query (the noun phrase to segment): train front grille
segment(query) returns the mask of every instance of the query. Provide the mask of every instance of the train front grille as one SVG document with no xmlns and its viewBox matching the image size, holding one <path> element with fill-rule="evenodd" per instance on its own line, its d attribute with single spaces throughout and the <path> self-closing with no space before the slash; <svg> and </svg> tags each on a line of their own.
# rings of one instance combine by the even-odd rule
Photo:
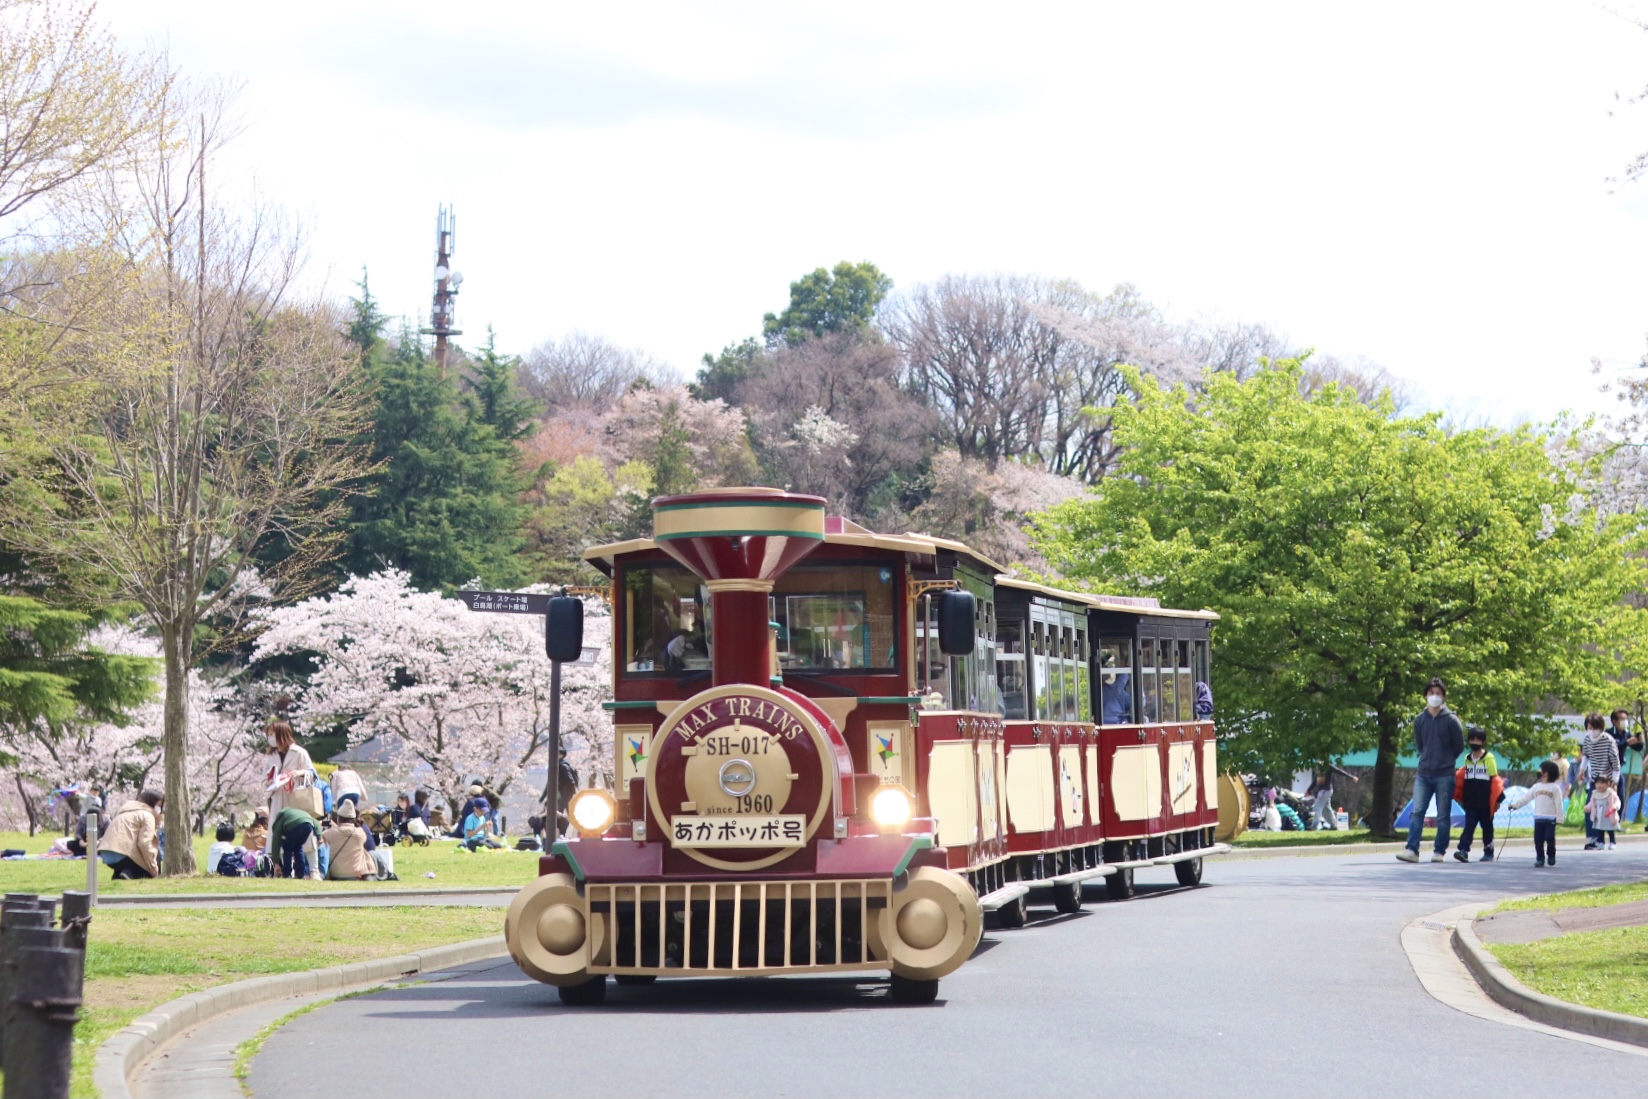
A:
<svg viewBox="0 0 1648 1099">
<path fill-rule="evenodd" d="M 675 975 L 750 975 L 827 970 L 886 969 L 886 961 L 878 959 L 874 922 L 891 898 L 892 882 L 886 879 L 691 883 L 590 883 L 585 887 L 585 902 L 589 913 L 605 920 L 605 941 L 589 971 L 593 973 Z"/>
</svg>

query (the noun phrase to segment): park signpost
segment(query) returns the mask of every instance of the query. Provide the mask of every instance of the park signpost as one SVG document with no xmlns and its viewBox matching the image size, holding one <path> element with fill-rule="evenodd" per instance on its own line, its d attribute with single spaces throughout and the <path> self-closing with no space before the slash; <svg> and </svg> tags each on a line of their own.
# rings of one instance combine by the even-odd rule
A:
<svg viewBox="0 0 1648 1099">
<path fill-rule="evenodd" d="M 457 593 L 471 611 L 539 615 L 544 618 L 546 654 L 551 662 L 551 693 L 549 723 L 545 829 L 559 834 L 560 715 L 561 671 L 563 663 L 593 663 L 593 657 L 583 649 L 583 602 L 578 598 L 563 594 L 551 594 L 464 590 Z M 546 852 L 554 841 L 545 844 Z"/>
</svg>

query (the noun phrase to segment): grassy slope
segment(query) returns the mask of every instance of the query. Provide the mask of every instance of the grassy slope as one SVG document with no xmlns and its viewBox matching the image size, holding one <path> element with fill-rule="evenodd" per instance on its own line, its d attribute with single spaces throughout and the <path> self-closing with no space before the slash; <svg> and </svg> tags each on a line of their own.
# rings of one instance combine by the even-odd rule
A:
<svg viewBox="0 0 1648 1099">
<path fill-rule="evenodd" d="M 191 878 L 114 882 L 107 867 L 99 867 L 99 895 L 133 895 L 153 893 L 307 891 L 372 888 L 376 890 L 461 886 L 519 886 L 537 875 L 538 854 L 511 850 L 467 853 L 454 842 L 436 842 L 427 847 L 405 846 L 395 848 L 395 863 L 400 882 L 311 882 L 276 879 L 230 878 L 201 874 Z M 82 860 L 48 860 L 32 861 L 0 860 L 0 892 L 52 893 L 85 888 L 87 863 Z M 0 833 L 0 847 L 25 849 L 32 854 L 44 852 L 50 845 L 53 835 L 28 836 L 23 833 Z M 194 837 L 197 866 L 204 868 L 211 839 Z M 424 875 L 430 871 L 436 875 L 432 881 Z"/>
<path fill-rule="evenodd" d="M 1648 882 L 1614 884 L 1596 888 L 1563 893 L 1550 894 L 1503 902 L 1494 911 L 1539 909 L 1544 910 L 1597 907 L 1636 901 L 1648 900 Z"/>
<path fill-rule="evenodd" d="M 72 1096 L 92 1096 L 91 1071 L 97 1046 L 136 1017 L 173 998 L 216 985 L 262 975 L 320 968 L 501 934 L 502 914 L 496 909 L 395 907 L 367 909 L 141 910 L 99 909 L 94 916 L 88 948 L 84 1019 L 77 1028 Z"/>
<path fill-rule="evenodd" d="M 1523 944 L 1488 944 L 1492 953 L 1526 985 L 1551 996 L 1570 1002 L 1619 1013 L 1648 1017 L 1648 925 L 1598 931 L 1573 933 Z"/>
</svg>

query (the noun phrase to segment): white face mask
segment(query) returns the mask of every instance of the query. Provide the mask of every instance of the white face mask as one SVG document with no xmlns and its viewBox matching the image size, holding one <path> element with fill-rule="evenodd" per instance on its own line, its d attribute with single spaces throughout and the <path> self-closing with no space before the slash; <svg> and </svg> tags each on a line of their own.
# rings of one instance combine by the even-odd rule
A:
<svg viewBox="0 0 1648 1099">
<path fill-rule="evenodd" d="M 277 738 L 272 735 L 266 737 L 267 743 L 270 747 L 277 747 L 278 743 Z"/>
<path fill-rule="evenodd" d="M 1436 694 L 1427 695 L 1427 703 L 1430 708 L 1435 709 L 1441 708 L 1444 702 L 1444 697 Z"/>
</svg>

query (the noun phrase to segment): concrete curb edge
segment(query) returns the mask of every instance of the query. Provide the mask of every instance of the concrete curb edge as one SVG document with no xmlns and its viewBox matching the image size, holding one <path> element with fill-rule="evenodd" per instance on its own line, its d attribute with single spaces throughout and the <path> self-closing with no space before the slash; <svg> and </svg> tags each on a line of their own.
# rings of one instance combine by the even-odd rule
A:
<svg viewBox="0 0 1648 1099">
<path fill-rule="evenodd" d="M 286 997 L 332 991 L 390 981 L 507 954 L 502 935 L 433 948 L 423 951 L 323 969 L 274 975 L 230 983 L 175 999 L 140 1017 L 105 1041 L 98 1049 L 92 1078 L 105 1099 L 131 1099 L 129 1077 L 143 1062 L 184 1031 L 238 1008 Z"/>
<path fill-rule="evenodd" d="M 1455 924 L 1451 937 L 1455 951 L 1489 997 L 1504 1007 L 1549 1026 L 1632 1045 L 1648 1047 L 1648 1020 L 1570 1003 L 1539 993 L 1523 984 L 1485 948 L 1474 932 L 1474 919 L 1460 919 Z"/>
<path fill-rule="evenodd" d="M 97 901 L 98 906 L 165 904 L 202 905 L 226 898 L 235 902 L 267 900 L 291 901 L 312 898 L 324 899 L 408 898 L 437 897 L 451 895 L 501 895 L 518 893 L 520 885 L 505 886 L 447 887 L 430 887 L 335 890 L 309 890 L 285 892 L 225 893 L 204 892 L 192 893 L 108 895 L 100 892 Z"/>
</svg>

